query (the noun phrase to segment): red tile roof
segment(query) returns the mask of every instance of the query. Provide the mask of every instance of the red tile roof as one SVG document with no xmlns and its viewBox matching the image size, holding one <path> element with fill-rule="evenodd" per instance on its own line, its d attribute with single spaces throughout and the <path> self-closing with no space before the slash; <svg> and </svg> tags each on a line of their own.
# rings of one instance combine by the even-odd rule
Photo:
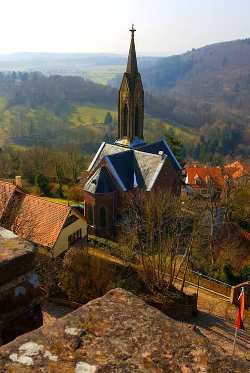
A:
<svg viewBox="0 0 250 373">
<path fill-rule="evenodd" d="M 233 178 L 236 179 L 243 176 L 243 175 L 247 174 L 247 170 L 245 166 L 238 161 L 236 161 L 232 163 L 224 166 L 224 172 L 226 173 Z"/>
<path fill-rule="evenodd" d="M 237 161 L 230 164 L 228 164 L 223 167 L 218 167 L 196 166 L 191 166 L 186 168 L 187 179 L 187 183 L 192 186 L 197 187 L 206 187 L 209 177 L 219 189 L 223 189 L 225 185 L 225 181 L 227 176 L 235 179 L 239 178 L 247 173 L 246 168 L 239 162 Z M 198 179 L 199 183 L 196 183 L 196 179 Z"/>
<path fill-rule="evenodd" d="M 55 244 L 57 239 L 70 212 L 71 208 L 68 206 L 50 201 L 44 198 L 26 194 L 22 200 L 20 208 L 16 217 L 14 230 L 16 234 L 33 242 L 42 246 L 52 248 Z"/>
<path fill-rule="evenodd" d="M 58 237 L 71 209 L 69 206 L 50 201 L 47 199 L 27 194 L 22 191 L 10 183 L 2 181 L 0 183 L 0 224 L 3 213 L 7 213 L 11 218 L 8 220 L 10 225 L 6 228 L 10 229 L 15 233 L 25 239 L 42 246 L 52 248 L 55 244 Z M 12 208 L 7 206 L 11 200 L 18 203 L 13 204 Z"/>
<path fill-rule="evenodd" d="M 196 179 L 197 177 L 200 183 L 201 183 L 201 187 L 206 185 L 209 177 L 219 188 L 223 188 L 225 182 L 223 173 L 221 168 L 217 167 L 209 167 L 195 166 L 191 166 L 193 167 L 188 167 L 186 168 L 187 178 L 187 183 L 190 185 L 196 185 Z"/>
<path fill-rule="evenodd" d="M 11 183 L 0 180 L 0 219 L 2 219 L 2 218 L 7 206 L 15 192 L 16 188 L 16 186 Z"/>
</svg>

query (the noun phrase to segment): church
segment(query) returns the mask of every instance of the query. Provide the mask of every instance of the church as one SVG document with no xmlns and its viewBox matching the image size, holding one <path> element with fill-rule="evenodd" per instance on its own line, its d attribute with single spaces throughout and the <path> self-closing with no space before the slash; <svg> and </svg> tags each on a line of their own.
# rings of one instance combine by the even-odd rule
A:
<svg viewBox="0 0 250 373">
<path fill-rule="evenodd" d="M 146 144 L 143 137 L 144 117 L 144 92 L 141 77 L 138 70 L 134 36 L 135 30 L 133 26 L 131 30 L 131 41 L 127 65 L 119 90 L 118 105 L 118 137 L 114 144 L 102 143 L 92 161 L 82 181 L 85 205 L 85 214 L 88 225 L 88 233 L 107 238 L 115 238 L 117 223 L 120 217 L 120 211 L 125 194 L 129 192 L 136 193 L 136 191 L 141 190 L 149 193 L 156 190 L 169 191 L 176 194 L 180 194 L 182 178 L 182 168 L 164 139 L 151 144 Z"/>
</svg>

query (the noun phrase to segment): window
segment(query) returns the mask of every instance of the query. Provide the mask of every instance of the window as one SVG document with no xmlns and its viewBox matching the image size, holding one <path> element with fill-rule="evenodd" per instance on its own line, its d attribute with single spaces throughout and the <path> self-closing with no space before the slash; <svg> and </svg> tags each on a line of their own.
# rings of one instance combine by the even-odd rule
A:
<svg viewBox="0 0 250 373">
<path fill-rule="evenodd" d="M 94 210 L 93 212 L 94 207 L 91 205 L 87 205 L 87 220 L 89 225 L 93 225 L 94 223 Z"/>
<path fill-rule="evenodd" d="M 139 137 L 139 109 L 137 104 L 135 112 L 135 136 L 138 137 Z"/>
<path fill-rule="evenodd" d="M 128 107 L 126 103 L 123 110 L 123 121 L 122 136 L 124 137 L 128 135 Z"/>
<path fill-rule="evenodd" d="M 68 225 L 72 224 L 79 219 L 77 218 L 79 217 L 74 216 L 76 215 L 72 215 L 68 217 L 65 222 L 63 228 L 67 227 Z"/>
<path fill-rule="evenodd" d="M 99 215 L 100 227 L 105 228 L 107 224 L 106 208 L 103 206 L 101 207 L 100 207 L 99 211 Z"/>
<path fill-rule="evenodd" d="M 70 246 L 76 242 L 78 240 L 82 238 L 82 229 L 79 229 L 68 237 L 68 245 Z"/>
</svg>

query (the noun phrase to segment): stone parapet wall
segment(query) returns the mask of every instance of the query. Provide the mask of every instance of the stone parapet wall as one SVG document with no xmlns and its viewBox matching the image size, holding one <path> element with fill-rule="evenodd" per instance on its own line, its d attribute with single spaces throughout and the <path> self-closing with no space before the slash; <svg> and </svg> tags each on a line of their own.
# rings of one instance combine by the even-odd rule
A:
<svg viewBox="0 0 250 373">
<path fill-rule="evenodd" d="M 231 291 L 230 298 L 231 303 L 237 306 L 239 305 L 238 299 L 241 292 L 242 287 L 244 287 L 245 297 L 245 308 L 248 309 L 250 308 L 250 281 L 248 281 L 243 283 L 242 283 L 232 287 Z"/>
<path fill-rule="evenodd" d="M 114 289 L 101 298 L 96 299 L 81 307 L 72 313 L 46 326 L 17 338 L 12 342 L 0 348 L 0 372 L 13 373 L 59 372 L 64 373 L 112 373 L 139 372 L 144 373 L 211 372 L 227 373 L 232 372 L 248 372 L 248 364 L 242 361 L 220 353 L 219 349 L 211 346 L 206 338 L 183 323 L 171 319 L 158 310 L 145 304 L 141 299 L 122 289 Z"/>
<path fill-rule="evenodd" d="M 226 297 L 229 298 L 231 293 L 231 286 L 227 284 L 208 277 L 193 271 L 189 270 L 186 275 L 186 281 L 188 281 L 193 284 L 198 286 L 198 282 L 199 282 L 199 286 L 217 293 Z M 182 274 L 180 273 L 179 277 L 182 278 Z"/>
</svg>

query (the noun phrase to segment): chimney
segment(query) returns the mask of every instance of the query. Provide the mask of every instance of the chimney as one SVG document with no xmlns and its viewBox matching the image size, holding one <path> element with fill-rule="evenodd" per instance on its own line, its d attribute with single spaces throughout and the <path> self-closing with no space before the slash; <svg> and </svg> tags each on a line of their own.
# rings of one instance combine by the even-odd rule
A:
<svg viewBox="0 0 250 373">
<path fill-rule="evenodd" d="M 158 154 L 160 156 L 161 156 L 162 161 L 165 157 L 165 155 L 163 151 L 159 151 Z"/>
<path fill-rule="evenodd" d="M 22 177 L 20 176 L 15 176 L 15 185 L 20 188 L 22 188 Z"/>
</svg>

